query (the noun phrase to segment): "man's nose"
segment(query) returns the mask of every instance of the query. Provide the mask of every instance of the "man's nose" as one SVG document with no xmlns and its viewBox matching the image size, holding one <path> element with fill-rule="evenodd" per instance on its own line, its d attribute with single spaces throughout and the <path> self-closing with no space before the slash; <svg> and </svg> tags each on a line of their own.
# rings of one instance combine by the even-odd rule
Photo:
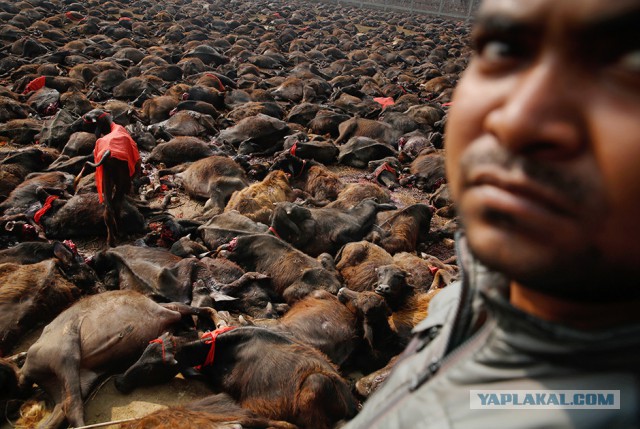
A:
<svg viewBox="0 0 640 429">
<path fill-rule="evenodd" d="M 514 152 L 529 156 L 547 159 L 560 160 L 574 156 L 580 151 L 584 143 L 585 130 L 582 113 L 585 107 L 575 80 L 572 82 L 571 73 L 557 61 L 544 59 L 537 62 L 527 69 L 522 71 L 516 76 L 505 77 L 513 80 L 510 90 L 499 105 L 485 117 L 485 126 L 487 131 L 495 135 L 501 143 Z"/>
</svg>

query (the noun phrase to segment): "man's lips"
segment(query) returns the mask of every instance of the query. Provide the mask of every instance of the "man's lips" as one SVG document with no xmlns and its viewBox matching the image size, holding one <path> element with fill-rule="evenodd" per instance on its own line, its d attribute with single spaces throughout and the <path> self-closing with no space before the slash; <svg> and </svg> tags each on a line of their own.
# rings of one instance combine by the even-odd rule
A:
<svg viewBox="0 0 640 429">
<path fill-rule="evenodd" d="M 520 203 L 525 206 L 539 207 L 562 216 L 574 216 L 578 214 L 576 204 L 572 204 L 571 199 L 560 193 L 554 188 L 533 180 L 523 173 L 516 171 L 507 171 L 495 166 L 489 166 L 476 169 L 466 176 L 465 191 L 486 189 L 497 198 L 504 202 L 504 205 L 509 205 L 510 199 L 514 205 Z"/>
</svg>

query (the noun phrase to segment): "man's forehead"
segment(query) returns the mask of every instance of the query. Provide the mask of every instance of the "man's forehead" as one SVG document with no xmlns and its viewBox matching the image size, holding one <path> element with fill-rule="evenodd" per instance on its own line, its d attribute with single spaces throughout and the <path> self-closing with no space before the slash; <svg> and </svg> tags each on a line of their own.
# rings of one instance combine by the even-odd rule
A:
<svg viewBox="0 0 640 429">
<path fill-rule="evenodd" d="M 548 24 L 550 20 L 559 21 L 565 24 L 578 26 L 587 25 L 611 18 L 615 18 L 628 13 L 640 11 L 640 0 L 483 0 L 482 6 L 479 13 L 479 22 L 482 23 L 483 19 L 498 16 L 532 24 Z"/>
</svg>

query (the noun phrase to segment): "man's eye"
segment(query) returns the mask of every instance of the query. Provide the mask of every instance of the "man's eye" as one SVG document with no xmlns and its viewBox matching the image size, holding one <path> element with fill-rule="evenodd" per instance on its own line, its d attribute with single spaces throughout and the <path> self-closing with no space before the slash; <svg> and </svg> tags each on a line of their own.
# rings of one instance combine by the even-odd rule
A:
<svg viewBox="0 0 640 429">
<path fill-rule="evenodd" d="M 640 50 L 636 50 L 631 52 L 630 52 L 621 56 L 617 64 L 626 71 L 634 73 L 640 73 Z"/>
<path fill-rule="evenodd" d="M 503 60 L 515 57 L 517 53 L 517 51 L 514 46 L 506 42 L 498 40 L 494 40 L 484 43 L 478 50 L 478 54 L 483 60 L 491 62 L 503 61 Z"/>
</svg>

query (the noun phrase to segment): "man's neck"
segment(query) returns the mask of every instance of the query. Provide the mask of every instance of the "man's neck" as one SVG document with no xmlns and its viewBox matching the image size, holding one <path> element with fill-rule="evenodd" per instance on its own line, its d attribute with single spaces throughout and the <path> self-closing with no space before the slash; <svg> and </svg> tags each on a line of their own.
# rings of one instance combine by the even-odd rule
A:
<svg viewBox="0 0 640 429">
<path fill-rule="evenodd" d="M 607 303 L 587 303 L 570 301 L 562 299 L 529 289 L 513 281 L 510 285 L 510 301 L 513 306 L 525 312 L 544 320 L 559 323 L 579 329 L 586 330 L 594 330 L 621 325 L 632 322 L 640 322 L 640 301 L 634 301 Z"/>
</svg>

